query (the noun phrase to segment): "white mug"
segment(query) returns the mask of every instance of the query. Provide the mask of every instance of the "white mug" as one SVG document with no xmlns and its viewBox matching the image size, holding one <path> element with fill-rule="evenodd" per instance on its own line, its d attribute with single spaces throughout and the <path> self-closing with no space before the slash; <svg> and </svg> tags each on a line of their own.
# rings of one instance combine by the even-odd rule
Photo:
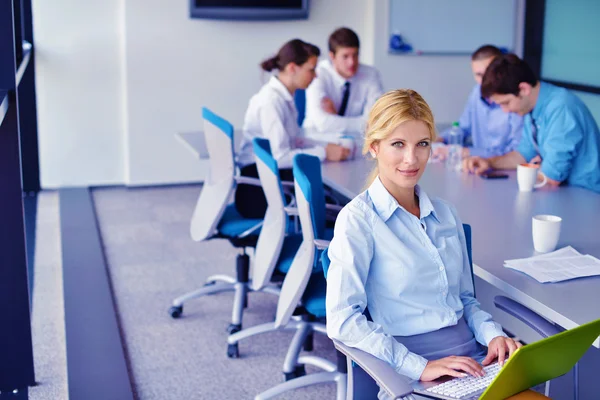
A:
<svg viewBox="0 0 600 400">
<path fill-rule="evenodd" d="M 559 239 L 562 219 L 561 217 L 550 215 L 537 215 L 532 218 L 532 232 L 534 248 L 536 251 L 544 253 L 555 250 Z"/>
<path fill-rule="evenodd" d="M 337 141 L 337 144 L 350 150 L 350 155 L 349 153 L 348 159 L 353 159 L 355 154 L 354 154 L 356 150 L 356 142 L 354 137 L 346 135 L 342 136 L 340 136 Z"/>
<path fill-rule="evenodd" d="M 547 179 L 544 175 L 540 173 L 539 169 L 539 165 L 526 163 L 517 166 L 517 178 L 518 186 L 520 191 L 529 192 L 535 189 L 543 187 L 547 183 Z M 543 181 L 536 183 L 539 174 L 541 176 Z"/>
</svg>

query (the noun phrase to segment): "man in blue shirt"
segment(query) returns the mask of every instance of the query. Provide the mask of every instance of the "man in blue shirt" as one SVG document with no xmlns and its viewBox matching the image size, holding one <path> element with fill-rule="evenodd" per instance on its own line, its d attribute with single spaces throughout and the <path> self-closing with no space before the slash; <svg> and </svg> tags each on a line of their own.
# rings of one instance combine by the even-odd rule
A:
<svg viewBox="0 0 600 400">
<path fill-rule="evenodd" d="M 477 49 L 471 56 L 471 67 L 476 84 L 468 98 L 467 103 L 459 121 L 459 125 L 464 134 L 465 146 L 462 156 L 465 157 L 470 155 L 474 156 L 489 157 L 502 155 L 508 153 L 516 148 L 520 141 L 523 127 L 523 118 L 515 113 L 506 113 L 502 111 L 501 107 L 494 103 L 489 101 L 481 96 L 481 84 L 484 73 L 495 57 L 503 55 L 499 48 L 491 45 L 484 45 Z M 447 149 L 443 147 L 436 147 L 433 153 L 434 157 L 442 159 L 447 155 Z M 440 138 L 445 142 L 449 131 L 444 131 Z"/>
<path fill-rule="evenodd" d="M 521 163 L 541 161 L 541 171 L 546 177 L 550 185 L 555 186 L 565 183 L 586 188 L 600 193 L 600 130 L 589 110 L 580 99 L 567 90 L 545 82 L 540 82 L 527 64 L 516 56 L 509 54 L 495 58 L 486 71 L 482 83 L 482 96 L 490 99 L 502 107 L 505 112 L 515 112 L 525 117 L 522 140 L 516 150 L 502 156 L 488 158 L 472 157 L 464 160 L 463 167 L 468 171 L 480 174 L 490 169 L 513 169 Z"/>
</svg>

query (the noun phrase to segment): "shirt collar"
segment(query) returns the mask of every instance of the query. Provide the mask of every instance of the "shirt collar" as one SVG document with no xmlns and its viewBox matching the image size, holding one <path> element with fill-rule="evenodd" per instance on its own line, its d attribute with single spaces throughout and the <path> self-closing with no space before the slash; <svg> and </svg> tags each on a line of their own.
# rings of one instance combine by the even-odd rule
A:
<svg viewBox="0 0 600 400">
<path fill-rule="evenodd" d="M 274 75 L 269 79 L 268 85 L 271 87 L 278 93 L 287 101 L 294 101 L 293 97 L 283 83 Z"/>
<path fill-rule="evenodd" d="M 357 72 L 354 76 L 350 77 L 352 78 L 347 79 L 340 75 L 335 68 L 330 60 L 326 60 L 325 62 L 326 64 L 328 69 L 330 70 L 336 86 L 341 88 L 342 87 L 343 87 L 346 82 L 353 82 L 353 78 L 358 74 L 358 69 Z M 359 68 L 360 70 L 360 65 Z"/>
<path fill-rule="evenodd" d="M 539 80 L 540 88 L 536 104 L 533 109 L 531 113 L 533 120 L 537 120 L 540 115 L 542 114 L 547 102 L 549 99 L 548 93 L 549 89 L 548 84 Z"/>
<path fill-rule="evenodd" d="M 398 208 L 406 212 L 407 212 L 404 208 L 400 206 L 394 197 L 389 193 L 380 180 L 378 175 L 368 189 L 369 195 L 374 205 L 376 213 L 386 222 L 394 213 Z M 419 185 L 415 185 L 415 191 L 419 199 L 419 204 L 421 219 L 423 219 L 431 214 L 439 224 L 439 220 L 430 199 L 425 192 L 421 189 Z"/>
<path fill-rule="evenodd" d="M 489 99 L 485 98 L 486 97 L 481 96 L 481 85 L 477 84 L 476 87 L 477 93 L 479 93 L 479 97 L 480 99 L 484 104 L 486 106 L 491 109 L 499 107 L 498 105 Z"/>
</svg>

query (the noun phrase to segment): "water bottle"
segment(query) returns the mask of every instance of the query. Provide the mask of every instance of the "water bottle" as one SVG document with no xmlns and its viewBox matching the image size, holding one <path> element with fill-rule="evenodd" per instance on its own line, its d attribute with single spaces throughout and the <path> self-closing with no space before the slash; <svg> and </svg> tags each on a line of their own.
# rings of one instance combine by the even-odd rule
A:
<svg viewBox="0 0 600 400">
<path fill-rule="evenodd" d="M 458 122 L 454 122 L 451 128 L 447 137 L 448 156 L 446 162 L 447 167 L 451 170 L 460 170 L 462 162 L 463 135 L 463 131 L 460 127 Z"/>
</svg>

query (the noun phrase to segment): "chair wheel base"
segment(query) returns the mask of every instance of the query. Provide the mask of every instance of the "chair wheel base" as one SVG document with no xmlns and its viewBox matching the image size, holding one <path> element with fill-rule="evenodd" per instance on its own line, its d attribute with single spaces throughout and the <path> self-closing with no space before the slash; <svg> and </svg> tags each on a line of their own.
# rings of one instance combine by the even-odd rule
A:
<svg viewBox="0 0 600 400">
<path fill-rule="evenodd" d="M 169 311 L 170 316 L 175 319 L 179 318 L 182 314 L 183 310 L 183 305 L 179 305 L 181 306 L 174 306 L 170 307 L 168 313 Z"/>
<path fill-rule="evenodd" d="M 284 373 L 284 377 L 285 381 L 287 381 L 306 375 L 306 371 L 305 366 L 304 364 L 300 365 L 297 365 L 294 370 L 294 371 L 286 373 Z"/>
<path fill-rule="evenodd" d="M 230 358 L 239 358 L 239 348 L 238 343 L 234 344 L 229 344 L 228 346 L 227 353 L 227 357 Z"/>
<path fill-rule="evenodd" d="M 237 332 L 241 331 L 241 324 L 230 324 L 227 329 L 227 331 L 229 334 L 233 334 Z"/>
</svg>

